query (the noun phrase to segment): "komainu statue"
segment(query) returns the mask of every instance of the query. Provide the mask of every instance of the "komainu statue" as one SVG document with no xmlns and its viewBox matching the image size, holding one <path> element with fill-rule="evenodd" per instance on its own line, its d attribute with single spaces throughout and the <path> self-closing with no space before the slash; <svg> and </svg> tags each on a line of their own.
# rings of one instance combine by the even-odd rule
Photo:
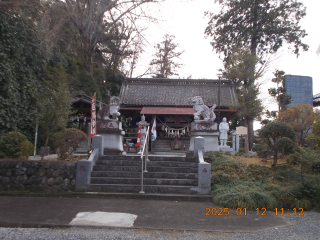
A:
<svg viewBox="0 0 320 240">
<path fill-rule="evenodd" d="M 110 115 L 112 115 L 112 119 L 117 119 L 118 116 L 120 116 L 119 110 L 120 108 L 120 98 L 116 96 L 111 96 L 110 101 L 110 103 L 104 107 L 99 110 L 97 114 L 97 119 L 100 120 L 106 120 L 110 119 L 109 116 Z"/>
<path fill-rule="evenodd" d="M 204 103 L 201 96 L 196 96 L 192 98 L 192 102 L 193 108 L 195 112 L 194 115 L 194 119 L 196 120 L 200 120 L 201 116 L 205 121 L 214 121 L 216 117 L 215 113 L 214 115 L 214 110 L 216 106 L 216 104 L 215 104 L 210 108 L 205 105 L 204 104 Z"/>
</svg>

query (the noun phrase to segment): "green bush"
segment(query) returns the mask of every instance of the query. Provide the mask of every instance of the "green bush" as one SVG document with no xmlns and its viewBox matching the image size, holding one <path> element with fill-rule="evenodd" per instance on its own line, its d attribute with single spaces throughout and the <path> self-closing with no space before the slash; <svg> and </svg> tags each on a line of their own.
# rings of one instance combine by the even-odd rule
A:
<svg viewBox="0 0 320 240">
<path fill-rule="evenodd" d="M 251 183 L 247 182 L 241 182 L 243 183 L 230 187 L 222 186 L 213 191 L 213 202 L 218 205 L 225 207 L 234 208 L 246 208 L 249 210 L 253 210 L 257 208 L 266 208 L 271 210 L 277 206 L 276 199 L 270 194 L 269 194 L 259 187 Z"/>
<path fill-rule="evenodd" d="M 16 131 L 11 131 L 13 132 L 9 132 L 4 135 L 0 137 L 0 151 L 2 155 L 6 157 L 17 158 L 21 156 L 21 149 L 20 151 L 21 143 L 27 141 L 28 141 L 27 137 L 23 134 Z"/>
<path fill-rule="evenodd" d="M 254 146 L 253 144 L 252 151 L 256 152 L 258 157 L 262 158 L 266 158 L 272 155 L 272 152 L 269 150 L 266 149 L 268 148 L 266 144 L 255 144 Z"/>
<path fill-rule="evenodd" d="M 20 145 L 20 155 L 25 158 L 27 159 L 31 154 L 32 156 L 33 148 L 33 144 L 31 142 L 27 141 L 23 141 Z"/>
<path fill-rule="evenodd" d="M 320 162 L 316 162 L 312 163 L 312 171 L 319 174 L 320 172 Z"/>
<path fill-rule="evenodd" d="M 312 182 L 308 182 L 306 183 L 300 187 L 300 194 L 299 198 L 303 199 L 301 198 L 311 199 L 317 195 L 315 194 L 319 194 L 320 192 L 320 188 L 315 185 L 316 184 Z"/>
<path fill-rule="evenodd" d="M 228 161 L 232 161 L 233 160 L 232 156 L 228 153 L 222 152 L 206 152 L 205 154 L 205 158 L 210 158 L 211 161 L 213 166 L 216 166 Z"/>
<path fill-rule="evenodd" d="M 246 152 L 245 149 L 246 148 L 239 148 L 239 151 L 237 151 L 241 154 L 244 154 Z"/>
<path fill-rule="evenodd" d="M 254 144 L 252 147 L 252 151 L 257 152 L 259 155 L 259 151 L 260 152 L 265 149 L 264 148 L 261 144 Z"/>
<path fill-rule="evenodd" d="M 311 207 L 312 205 L 311 201 L 306 199 L 297 199 L 294 203 L 294 207 L 297 208 L 303 208 L 305 210 L 309 210 L 313 207 Z"/>
<path fill-rule="evenodd" d="M 73 128 L 70 128 L 62 130 L 54 135 L 54 145 L 55 149 L 59 149 L 59 158 L 60 156 L 63 160 L 64 159 L 68 156 L 67 151 L 72 147 L 74 151 L 78 146 L 80 142 L 87 139 L 87 135 L 83 132 L 80 130 Z"/>
<path fill-rule="evenodd" d="M 212 163 L 213 170 L 212 175 L 212 188 L 213 202 L 224 207 L 254 209 L 263 207 L 271 210 L 277 206 L 277 202 L 293 203 L 294 207 L 303 207 L 304 209 L 320 211 L 320 176 L 314 173 L 310 167 L 310 172 L 304 174 L 305 184 L 301 183 L 301 169 L 299 168 L 287 165 L 280 165 L 275 171 L 268 167 L 252 164 L 248 165 L 242 162 L 237 160 L 233 157 L 222 153 L 211 153 L 207 155 L 215 159 Z"/>
<path fill-rule="evenodd" d="M 239 183 L 239 177 L 233 174 L 228 174 L 223 171 L 219 170 L 212 174 L 212 176 L 211 181 L 214 187 L 217 185 L 227 186 L 231 186 L 237 184 L 238 181 Z"/>
</svg>

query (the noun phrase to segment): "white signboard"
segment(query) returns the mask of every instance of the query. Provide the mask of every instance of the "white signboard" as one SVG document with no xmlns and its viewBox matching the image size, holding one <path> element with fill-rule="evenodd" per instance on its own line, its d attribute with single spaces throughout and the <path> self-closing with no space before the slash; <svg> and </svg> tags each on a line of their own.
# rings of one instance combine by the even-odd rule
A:
<svg viewBox="0 0 320 240">
<path fill-rule="evenodd" d="M 236 134 L 241 135 L 247 135 L 247 127 L 240 126 L 242 127 L 236 127 Z"/>
</svg>

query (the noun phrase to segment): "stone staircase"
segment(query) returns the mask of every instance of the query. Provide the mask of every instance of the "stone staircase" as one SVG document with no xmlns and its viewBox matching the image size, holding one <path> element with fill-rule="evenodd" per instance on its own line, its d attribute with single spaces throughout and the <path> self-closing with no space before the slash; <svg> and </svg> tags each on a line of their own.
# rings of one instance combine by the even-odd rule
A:
<svg viewBox="0 0 320 240">
<path fill-rule="evenodd" d="M 148 172 L 144 173 L 144 189 L 145 193 L 160 194 L 198 194 L 195 189 L 198 185 L 198 166 L 196 158 L 178 157 L 160 157 L 150 156 L 147 165 Z M 86 191 L 95 192 L 106 192 L 129 193 L 138 193 L 141 189 L 141 160 L 140 156 L 101 156 L 96 163 L 91 173 L 91 180 L 87 187 Z"/>
<path fill-rule="evenodd" d="M 185 153 L 189 151 L 190 139 L 191 138 L 186 138 L 182 137 L 184 138 L 178 138 L 178 141 L 181 141 L 182 145 L 183 148 L 180 150 L 172 150 L 171 148 L 171 144 L 174 140 L 174 138 L 157 138 L 154 145 L 154 149 L 155 153 L 164 152 L 181 152 Z M 184 146 L 186 147 L 183 147 Z"/>
</svg>

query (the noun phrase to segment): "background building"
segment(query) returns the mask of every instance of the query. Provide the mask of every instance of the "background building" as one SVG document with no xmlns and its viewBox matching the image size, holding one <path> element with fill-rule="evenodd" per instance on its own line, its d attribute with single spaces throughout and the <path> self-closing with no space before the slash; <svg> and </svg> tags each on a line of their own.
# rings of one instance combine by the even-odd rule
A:
<svg viewBox="0 0 320 240">
<path fill-rule="evenodd" d="M 286 80 L 285 81 L 285 86 L 287 90 L 286 94 L 291 95 L 292 97 L 292 101 L 288 106 L 288 107 L 292 107 L 293 105 L 302 104 L 306 104 L 313 105 L 313 88 L 312 77 L 295 75 L 285 75 Z"/>
</svg>

